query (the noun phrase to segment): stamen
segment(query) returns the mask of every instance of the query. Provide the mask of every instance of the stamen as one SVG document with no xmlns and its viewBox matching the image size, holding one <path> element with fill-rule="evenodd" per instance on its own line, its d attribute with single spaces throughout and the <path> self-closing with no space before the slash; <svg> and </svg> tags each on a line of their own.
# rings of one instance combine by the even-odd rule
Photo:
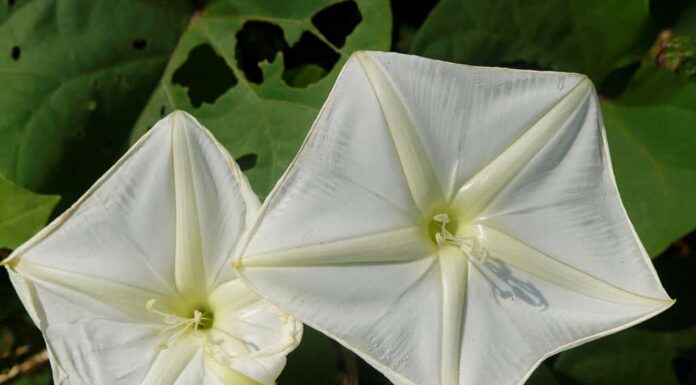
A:
<svg viewBox="0 0 696 385">
<path fill-rule="evenodd" d="M 167 349 L 171 343 L 177 340 L 188 331 L 191 326 L 194 330 L 198 330 L 204 323 L 212 318 L 205 317 L 205 314 L 198 310 L 194 310 L 193 317 L 191 318 L 184 318 L 172 313 L 168 313 L 155 309 L 155 306 L 157 302 L 154 298 L 147 301 L 146 306 L 145 306 L 149 313 L 163 317 L 163 323 L 170 326 L 157 330 L 157 334 L 162 334 L 176 330 L 176 332 L 169 336 L 166 342 L 161 344 L 156 347 L 157 350 Z"/>
<path fill-rule="evenodd" d="M 490 254 L 480 243 L 477 237 L 473 236 L 463 237 L 455 237 L 446 226 L 451 222 L 448 213 L 441 213 L 433 216 L 433 221 L 439 223 L 439 231 L 434 232 L 434 236 L 437 246 L 441 248 L 447 245 L 457 246 L 463 253 L 477 262 L 482 263 L 486 261 Z M 471 246 L 470 248 L 464 243 L 471 242 Z"/>
<path fill-rule="evenodd" d="M 451 223 L 448 213 L 440 213 L 433 216 L 433 221 L 440 223 L 440 227 L 439 232 L 435 232 L 435 237 L 436 243 L 438 247 L 442 247 L 449 243 L 452 244 L 456 239 L 450 232 L 447 228 L 447 224 Z"/>
</svg>

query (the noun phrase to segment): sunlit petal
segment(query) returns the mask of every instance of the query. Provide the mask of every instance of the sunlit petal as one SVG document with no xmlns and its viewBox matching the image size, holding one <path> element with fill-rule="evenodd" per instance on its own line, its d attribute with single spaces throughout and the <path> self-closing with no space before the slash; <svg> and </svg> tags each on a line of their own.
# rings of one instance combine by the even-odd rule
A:
<svg viewBox="0 0 696 385">
<path fill-rule="evenodd" d="M 423 213 L 429 212 L 433 201 L 440 202 L 445 200 L 443 189 L 416 130 L 409 106 L 405 105 L 389 76 L 377 61 L 375 61 L 368 52 L 358 52 L 354 56 L 360 63 L 379 102 L 393 142 L 399 157 L 402 169 L 412 196 L 416 204 Z"/>
<path fill-rule="evenodd" d="M 267 199 L 244 253 L 235 265 L 243 280 L 267 299 L 353 350 L 395 383 L 405 385 L 521 384 L 542 359 L 562 350 L 630 326 L 662 311 L 672 304 L 658 280 L 622 208 L 611 173 L 596 97 L 590 82 L 582 75 L 463 66 L 399 54 L 364 52 L 347 63 L 299 155 Z M 412 235 L 397 236 L 402 229 L 413 229 Z"/>
<path fill-rule="evenodd" d="M 269 385 L 277 378 L 285 363 L 285 355 L 300 342 L 302 325 L 293 318 L 265 302 L 242 285 L 229 266 L 257 215 L 259 202 L 242 173 L 224 148 L 191 116 L 183 112 L 174 112 L 159 122 L 72 207 L 3 262 L 17 291 L 29 314 L 45 335 L 56 384 L 166 385 L 217 384 L 221 378 L 214 375 L 208 376 L 203 354 L 221 354 L 225 360 L 217 363 Z M 241 288 L 240 292 L 226 291 L 227 286 Z M 229 383 L 231 376 L 222 376 Z"/>
<path fill-rule="evenodd" d="M 412 121 L 410 128 L 421 143 L 414 145 L 423 149 L 429 159 L 446 195 L 451 198 L 466 181 L 494 159 L 530 127 L 583 79 L 582 75 L 572 73 L 520 71 L 506 69 L 469 66 L 427 59 L 416 56 L 382 52 L 366 52 L 362 53 L 376 63 L 383 71 Z M 364 97 L 361 93 L 355 96 Z"/>
<path fill-rule="evenodd" d="M 201 348 L 192 344 L 186 339 L 180 339 L 166 349 L 160 350 L 143 379 L 141 380 L 140 385 L 167 385 L 174 384 L 181 375 L 184 370 L 191 362 L 193 357 Z"/>
<path fill-rule="evenodd" d="M 591 93 L 591 84 L 588 78 L 579 83 L 518 138 L 502 153 L 465 183 L 457 192 L 453 201 L 453 205 L 463 218 L 472 218 L 481 213 L 496 196 L 527 164 L 551 139 L 558 132 L 566 125 L 578 125 L 569 119 L 573 116 L 578 114 L 578 108 L 587 100 Z"/>
</svg>

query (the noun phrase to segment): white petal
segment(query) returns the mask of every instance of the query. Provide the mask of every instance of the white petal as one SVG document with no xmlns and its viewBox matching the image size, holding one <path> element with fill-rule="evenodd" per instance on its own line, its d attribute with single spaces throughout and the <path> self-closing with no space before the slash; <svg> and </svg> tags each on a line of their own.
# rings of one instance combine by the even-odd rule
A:
<svg viewBox="0 0 696 385">
<path fill-rule="evenodd" d="M 145 293 L 149 298 L 139 295 L 121 295 L 120 301 L 132 301 L 131 308 L 143 308 L 150 297 L 163 302 L 162 296 L 172 296 L 187 284 L 175 285 L 175 254 L 179 253 L 179 280 L 195 282 L 205 288 L 207 281 L 212 287 L 218 280 L 234 277 L 227 265 L 249 223 L 255 219 L 258 202 L 241 173 L 221 146 L 192 118 L 184 113 L 176 112 L 163 119 L 120 160 L 72 207 L 33 238 L 16 250 L 6 262 L 10 268 L 26 278 L 68 287 L 101 301 L 117 297 L 113 291 L 88 287 L 99 282 Z M 45 271 L 52 268 L 65 274 L 51 278 L 51 274 L 32 277 L 39 267 Z M 184 165 L 174 166 L 184 159 Z M 18 291 L 24 290 L 20 284 Z"/>
<path fill-rule="evenodd" d="M 121 283 L 157 292 L 174 293 L 174 208 L 171 158 L 170 131 L 161 123 L 147 134 L 76 203 L 48 226 L 14 252 L 7 263 L 12 268 L 21 274 L 23 262 L 33 263 Z"/>
<path fill-rule="evenodd" d="M 198 292 L 201 297 L 211 288 L 215 287 L 222 277 L 218 275 L 224 272 L 225 280 L 233 278 L 226 263 L 232 255 L 246 228 L 256 217 L 256 211 L 259 205 L 258 199 L 253 193 L 246 179 L 229 155 L 215 139 L 191 116 L 183 112 L 174 112 L 171 117 L 174 179 L 176 211 L 176 279 L 177 287 L 181 292 L 192 293 Z"/>
<path fill-rule="evenodd" d="M 565 263 L 539 251 L 508 235 L 487 226 L 479 226 L 479 238 L 484 248 L 494 257 L 504 263 L 555 285 L 583 295 L 608 302 L 652 309 L 662 308 L 670 305 L 674 302 L 667 298 L 655 298 L 626 290 L 600 278 Z"/>
<path fill-rule="evenodd" d="M 584 79 L 579 83 L 497 157 L 465 183 L 458 191 L 454 198 L 453 204 L 460 216 L 464 218 L 473 218 L 482 212 L 501 191 L 553 137 L 567 125 L 573 125 L 571 118 L 588 98 L 591 94 L 592 87 L 589 79 Z"/>
<path fill-rule="evenodd" d="M 368 236 L 379 232 L 395 230 L 420 224 L 421 216 L 411 196 L 391 134 L 364 70 L 355 58 L 351 58 L 344 68 L 293 165 L 283 177 L 276 193 L 264 202 L 265 218 L 258 222 L 258 231 L 246 250 L 246 256 L 311 245 L 321 242 Z"/>
<path fill-rule="evenodd" d="M 558 352 L 631 326 L 664 310 L 667 306 L 659 307 L 617 303 L 594 298 L 541 279 L 493 257 L 482 264 L 471 264 L 466 317 L 460 362 L 460 385 L 479 384 L 522 384 L 543 359 Z"/>
<path fill-rule="evenodd" d="M 254 379 L 252 379 L 245 375 L 220 363 L 211 356 L 206 354 L 204 360 L 206 371 L 206 378 L 203 384 L 218 385 L 262 385 Z M 272 380 L 270 384 L 275 384 Z"/>
<path fill-rule="evenodd" d="M 444 384 L 456 384 L 459 377 L 459 360 L 461 352 L 461 342 L 464 329 L 462 324 L 465 316 L 467 283 L 469 278 L 469 262 L 459 249 L 453 246 L 447 246 L 439 252 L 440 270 L 442 285 L 442 334 L 440 338 L 441 350 L 441 373 L 440 382 Z"/>
<path fill-rule="evenodd" d="M 613 189 L 591 194 L 610 218 L 617 212 L 626 234 L 633 235 L 615 191 L 609 168 L 579 166 L 586 172 L 573 172 L 563 156 L 575 157 L 572 144 L 576 138 L 587 138 L 583 156 L 605 163 L 606 153 L 596 125 L 598 118 L 589 82 L 581 75 L 468 67 L 397 54 L 360 53 L 360 67 L 353 58 L 346 65 L 298 157 L 267 200 L 243 256 L 235 263 L 243 280 L 270 301 L 355 351 L 395 383 L 413 385 L 520 384 L 542 357 L 633 324 L 664 310 L 670 303 L 634 237 L 628 242 L 609 243 L 601 233 L 608 229 L 607 239 L 615 234 L 613 220 L 582 222 L 582 211 L 575 211 L 572 191 L 585 194 L 584 180 L 562 178 L 551 171 L 557 162 L 572 175 L 607 176 Z M 397 237 L 398 231 L 427 226 L 427 202 L 440 205 L 438 190 L 419 184 L 432 183 L 428 165 L 450 200 L 470 178 L 472 183 L 459 198 L 469 218 L 459 218 L 457 236 L 478 236 L 491 257 L 463 255 L 474 242 L 467 238 L 461 252 L 447 245 L 437 254 L 426 234 Z M 576 128 L 593 121 L 595 133 L 585 137 Z M 537 215 L 551 208 L 557 217 Z M 512 220 L 516 215 L 530 221 L 529 229 L 522 220 Z M 631 265 L 625 271 L 614 267 L 624 263 Z M 617 254 L 618 246 L 634 245 Z M 542 193 L 549 182 L 550 194 Z"/>
<path fill-rule="evenodd" d="M 493 227 L 569 265 L 626 290 L 652 298 L 669 299 L 659 281 L 650 261 L 632 227 L 621 202 L 614 180 L 596 96 L 593 95 L 578 107 L 578 111 L 517 175 L 481 215 L 480 223 Z"/>
<path fill-rule="evenodd" d="M 511 70 L 496 68 L 475 67 L 437 61 L 414 56 L 391 53 L 367 52 L 369 56 L 382 67 L 413 121 L 413 128 L 419 138 L 448 197 L 452 196 L 460 186 L 498 155 L 580 81 L 584 77 L 575 74 Z M 364 97 L 360 93 L 353 97 Z"/>
<path fill-rule="evenodd" d="M 355 56 L 361 65 L 379 102 L 402 167 L 412 197 L 422 213 L 426 213 L 433 209 L 433 202 L 443 202 L 445 198 L 443 187 L 437 177 L 426 150 L 420 140 L 410 110 L 394 85 L 393 81 L 379 63 L 372 59 L 371 55 L 366 52 L 357 52 Z"/>
<path fill-rule="evenodd" d="M 240 272 L 251 284 L 300 319 L 338 339 L 361 352 L 373 353 L 376 358 L 364 357 L 382 368 L 398 367 L 421 379 L 439 373 L 440 346 L 425 338 L 425 331 L 439 333 L 440 327 L 437 315 L 441 300 L 438 267 L 434 266 L 432 244 L 425 229 L 419 233 L 423 218 L 410 189 L 398 146 L 365 69 L 355 58 L 351 58 L 344 68 L 299 154 L 271 197 L 266 201 L 254 236 L 237 266 Z M 402 305 L 433 316 L 421 317 L 414 312 L 408 316 L 395 312 Z M 409 353 L 416 350 L 430 354 L 428 359 L 419 361 Z M 420 300 L 439 298 L 423 305 Z"/>
<path fill-rule="evenodd" d="M 170 384 L 189 362 L 192 353 L 189 347 L 170 348 L 158 355 L 149 374 L 140 373 L 140 378 L 130 372 L 141 367 L 122 364 L 130 359 L 105 353 L 104 360 L 114 361 L 114 370 L 99 369 L 108 364 L 87 360 L 79 364 L 72 362 L 73 356 L 111 345 L 98 339 L 77 338 L 70 341 L 71 331 L 65 325 L 80 323 L 87 331 L 96 328 L 101 322 L 115 321 L 124 337 L 145 327 L 151 333 L 162 327 L 162 314 L 154 314 L 146 308 L 150 302 L 170 312 L 184 302 L 206 301 L 207 291 L 234 277 L 229 265 L 248 227 L 255 218 L 259 203 L 242 174 L 229 155 L 196 120 L 182 112 L 176 112 L 162 120 L 99 180 L 79 201 L 45 229 L 19 248 L 5 261 L 14 285 L 32 318 L 45 334 L 56 365 L 66 367 L 55 371 L 67 381 L 87 384 L 108 383 L 128 384 L 137 383 L 146 375 L 145 384 Z M 138 345 L 139 353 L 130 353 L 132 357 L 141 356 L 144 364 L 163 336 Z M 203 362 L 201 357 L 197 378 L 201 377 Z M 158 373 L 168 368 L 168 374 Z"/>
<path fill-rule="evenodd" d="M 243 257 L 239 268 L 310 266 L 355 264 L 362 263 L 390 263 L 410 261 L 421 258 L 432 253 L 430 242 L 422 226 L 412 226 L 399 229 L 346 239 L 318 243 L 272 252 Z"/>
<path fill-rule="evenodd" d="M 178 384 L 183 385 L 193 383 L 189 380 L 180 379 L 180 377 L 195 379 L 202 377 L 202 370 L 200 369 L 189 372 L 182 376 L 185 368 L 196 361 L 193 359 L 196 354 L 200 352 L 201 348 L 191 343 L 188 338 L 183 337 L 170 344 L 168 348 L 159 351 L 155 359 L 149 368 L 144 378 L 140 381 L 139 385 L 163 385 Z"/>
<path fill-rule="evenodd" d="M 427 257 L 404 263 L 375 263 L 298 267 L 275 267 L 242 269 L 243 275 L 253 287 L 302 321 L 332 337 L 353 350 L 381 370 L 395 382 L 426 384 L 436 384 L 431 380 L 440 376 L 442 289 L 439 267 L 434 257 Z"/>
<path fill-rule="evenodd" d="M 193 173 L 194 168 L 187 130 L 188 122 L 182 114 L 178 113 L 173 115 L 171 119 L 172 151 L 172 158 L 174 178 L 175 218 L 175 274 L 177 289 L 181 292 L 203 299 L 206 293 L 205 262 L 201 237 L 200 221 L 198 213 L 197 200 L 198 195 Z"/>
<path fill-rule="evenodd" d="M 107 384 L 122 385 L 139 384 L 157 356 L 157 351 L 153 348 L 161 338 L 153 333 L 152 326 L 99 320 L 87 322 L 55 323 L 50 325 L 45 332 L 51 355 L 51 364 L 54 370 L 56 383 L 62 383 L 63 378 L 68 384 Z"/>
<path fill-rule="evenodd" d="M 93 317 L 130 320 L 136 322 L 152 323 L 157 322 L 158 318 L 146 310 L 146 304 L 150 301 L 154 300 L 171 309 L 174 304 L 170 296 L 117 282 L 32 263 L 24 260 L 21 266 L 21 274 L 10 272 L 13 282 L 25 306 L 38 326 L 47 325 L 54 322 L 65 322 L 74 318 L 75 314 L 71 314 L 62 304 L 47 299 L 48 294 L 57 295 L 72 304 L 79 306 L 81 310 Z"/>
<path fill-rule="evenodd" d="M 209 303 L 215 314 L 215 321 L 209 337 L 227 354 L 211 355 L 215 361 L 214 367 L 222 365 L 242 376 L 248 377 L 263 384 L 273 384 L 285 365 L 285 355 L 296 347 L 300 342 L 302 334 L 302 324 L 298 321 L 270 305 L 238 280 L 233 280 L 220 286 L 211 294 Z"/>
</svg>

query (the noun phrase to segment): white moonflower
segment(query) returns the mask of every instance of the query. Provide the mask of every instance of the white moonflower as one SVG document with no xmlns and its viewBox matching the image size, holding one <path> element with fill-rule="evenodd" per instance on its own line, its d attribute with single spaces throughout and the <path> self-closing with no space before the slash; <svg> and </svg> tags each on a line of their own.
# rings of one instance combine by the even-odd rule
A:
<svg viewBox="0 0 696 385">
<path fill-rule="evenodd" d="M 397 384 L 428 385 L 521 384 L 545 357 L 625 328 L 663 311 L 672 304 L 629 221 L 616 189 L 597 99 L 590 81 L 582 75 L 465 66 L 394 53 L 358 52 L 348 61 L 295 161 L 264 204 L 245 251 L 235 264 L 243 279 L 270 301 L 355 351 Z"/>
<path fill-rule="evenodd" d="M 255 219 L 260 204 L 235 162 L 217 141 L 194 118 L 183 112 L 174 112 L 159 122 L 73 206 L 4 261 L 14 285 L 31 317 L 44 334 L 52 364 L 55 383 L 65 385 L 192 385 L 197 384 L 234 385 L 273 384 L 285 364 L 285 354 L 297 345 L 301 336 L 301 324 L 263 300 L 244 286 L 229 267 L 232 256 L 243 243 L 247 229 Z"/>
</svg>

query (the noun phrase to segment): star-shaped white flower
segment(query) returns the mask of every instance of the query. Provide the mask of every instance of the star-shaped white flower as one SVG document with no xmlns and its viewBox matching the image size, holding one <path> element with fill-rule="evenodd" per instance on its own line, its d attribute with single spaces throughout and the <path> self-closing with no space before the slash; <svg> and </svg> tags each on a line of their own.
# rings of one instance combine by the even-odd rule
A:
<svg viewBox="0 0 696 385">
<path fill-rule="evenodd" d="M 245 251 L 235 264 L 243 279 L 270 301 L 355 351 L 397 384 L 438 385 L 521 384 L 544 357 L 632 325 L 665 310 L 671 303 L 625 213 L 615 186 L 597 98 L 587 77 L 575 74 L 471 67 L 393 53 L 359 52 L 347 62 L 299 155 L 264 204 Z"/>
<path fill-rule="evenodd" d="M 51 359 L 56 384 L 69 385 L 183 385 L 206 384 L 244 385 L 273 384 L 285 363 L 285 354 L 297 345 L 301 336 L 301 324 L 261 299 L 238 280 L 229 266 L 232 257 L 243 243 L 247 229 L 255 219 L 260 204 L 235 162 L 218 142 L 192 117 L 182 112 L 174 112 L 159 122 L 73 206 L 4 261 L 16 289 L 29 313 L 44 334 Z"/>
</svg>

